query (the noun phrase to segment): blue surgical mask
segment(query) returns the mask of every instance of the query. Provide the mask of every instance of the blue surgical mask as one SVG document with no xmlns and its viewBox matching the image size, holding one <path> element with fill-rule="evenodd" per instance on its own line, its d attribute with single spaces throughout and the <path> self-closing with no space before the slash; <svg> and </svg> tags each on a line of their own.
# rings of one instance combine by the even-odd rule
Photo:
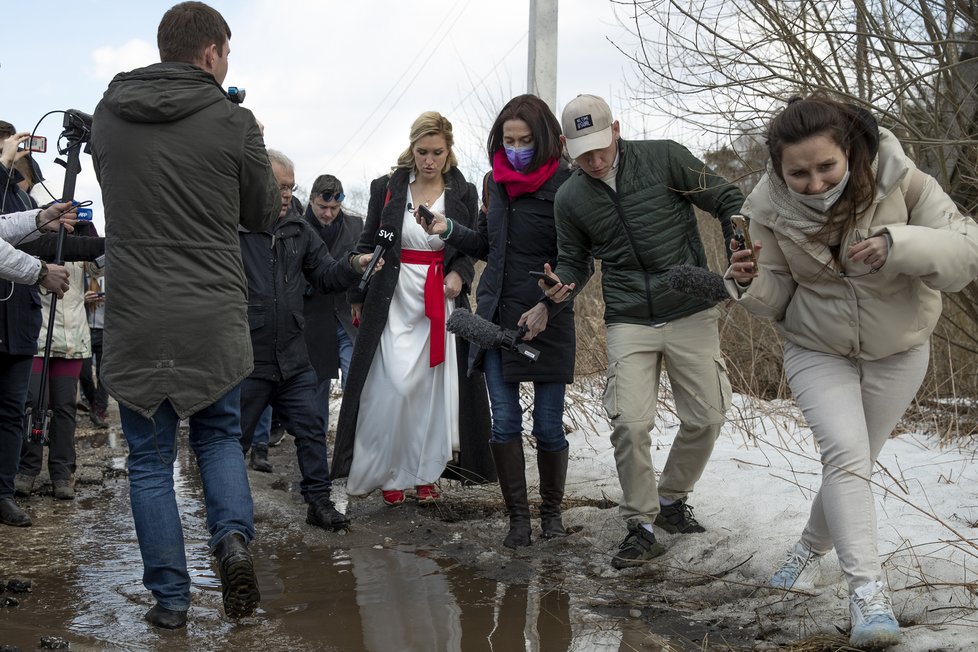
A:
<svg viewBox="0 0 978 652">
<path fill-rule="evenodd" d="M 508 160 L 514 169 L 521 172 L 525 170 L 535 155 L 535 147 L 531 146 L 516 148 L 504 145 L 504 149 Z"/>
<path fill-rule="evenodd" d="M 811 209 L 822 213 L 826 212 L 839 200 L 845 189 L 850 176 L 850 173 L 847 167 L 846 172 L 841 180 L 833 187 L 821 193 L 815 194 L 805 194 L 797 192 L 788 187 L 789 194 L 798 201 Z"/>
</svg>

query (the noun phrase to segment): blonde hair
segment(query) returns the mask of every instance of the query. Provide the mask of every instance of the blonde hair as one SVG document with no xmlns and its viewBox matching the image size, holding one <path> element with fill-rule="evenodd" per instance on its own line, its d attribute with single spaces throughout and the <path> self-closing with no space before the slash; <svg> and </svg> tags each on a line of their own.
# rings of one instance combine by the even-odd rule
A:
<svg viewBox="0 0 978 652">
<path fill-rule="evenodd" d="M 418 140 L 427 136 L 438 135 L 442 136 L 446 142 L 449 152 L 445 165 L 441 172 L 445 174 L 453 167 L 457 167 L 457 160 L 453 150 L 453 134 L 451 122 L 436 111 L 429 111 L 421 114 L 412 125 L 410 133 L 410 145 L 399 157 L 397 161 L 397 168 L 415 169 L 415 162 L 413 149 Z"/>
</svg>

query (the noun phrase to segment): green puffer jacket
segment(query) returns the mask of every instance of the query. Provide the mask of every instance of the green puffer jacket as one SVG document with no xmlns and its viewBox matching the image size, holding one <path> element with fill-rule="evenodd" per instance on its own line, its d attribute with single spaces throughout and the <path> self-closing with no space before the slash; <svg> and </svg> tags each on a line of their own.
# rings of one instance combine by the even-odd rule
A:
<svg viewBox="0 0 978 652">
<path fill-rule="evenodd" d="M 683 146 L 673 141 L 628 141 L 618 139 L 619 157 L 615 191 L 602 181 L 577 170 L 556 194 L 555 207 L 559 255 L 555 274 L 564 283 L 576 283 L 579 289 L 588 280 L 591 258 L 602 260 L 602 283 L 606 323 L 656 324 L 671 321 L 711 307 L 714 302 L 675 292 L 666 285 L 665 273 L 675 265 L 686 264 L 707 267 L 706 256 L 694 213 L 694 205 L 720 219 L 726 243 L 731 240 L 733 233 L 729 218 L 740 211 L 744 197 L 739 189 L 714 173 Z"/>
</svg>

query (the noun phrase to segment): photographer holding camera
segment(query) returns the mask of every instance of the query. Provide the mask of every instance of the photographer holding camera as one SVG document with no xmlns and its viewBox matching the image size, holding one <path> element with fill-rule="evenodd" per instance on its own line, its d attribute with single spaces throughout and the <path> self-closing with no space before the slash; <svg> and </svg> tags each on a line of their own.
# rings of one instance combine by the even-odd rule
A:
<svg viewBox="0 0 978 652">
<path fill-rule="evenodd" d="M 64 266 L 50 265 L 16 248 L 11 244 L 36 238 L 41 230 L 57 230 L 63 222 L 70 229 L 76 220 L 69 203 L 59 203 L 42 210 L 32 210 L 0 215 L 0 294 L 9 298 L 0 304 L 0 416 L 0 524 L 20 527 L 31 526 L 31 518 L 14 501 L 15 481 L 24 435 L 24 413 L 33 358 L 37 350 L 37 338 L 40 328 L 40 302 L 35 307 L 30 292 L 37 292 L 36 284 L 61 297 L 68 288 L 68 271 Z M 14 204 L 13 200 L 5 201 L 4 205 Z"/>
</svg>

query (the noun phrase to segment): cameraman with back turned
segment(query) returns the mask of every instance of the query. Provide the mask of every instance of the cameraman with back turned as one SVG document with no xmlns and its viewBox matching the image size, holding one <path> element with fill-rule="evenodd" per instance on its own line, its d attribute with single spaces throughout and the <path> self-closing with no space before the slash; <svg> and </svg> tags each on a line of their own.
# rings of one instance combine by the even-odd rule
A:
<svg viewBox="0 0 978 652">
<path fill-rule="evenodd" d="M 200 2 L 183 2 L 166 11 L 156 34 L 162 62 L 115 76 L 95 112 L 90 148 L 104 198 L 107 235 L 107 268 L 112 277 L 112 295 L 105 308 L 103 381 L 110 395 L 119 402 L 122 425 L 129 447 L 128 463 L 132 509 L 144 567 L 143 582 L 157 601 L 145 618 L 156 627 L 184 628 L 191 597 L 181 522 L 173 486 L 177 426 L 181 418 L 190 417 L 189 441 L 199 466 L 207 512 L 209 546 L 217 558 L 225 612 L 230 618 L 252 614 L 260 598 L 248 544 L 254 538 L 253 507 L 240 445 L 240 383 L 253 370 L 247 315 L 247 289 L 236 228 L 264 230 L 278 214 L 279 196 L 255 115 L 232 102 L 221 86 L 228 71 L 230 29 L 219 12 Z"/>
</svg>

